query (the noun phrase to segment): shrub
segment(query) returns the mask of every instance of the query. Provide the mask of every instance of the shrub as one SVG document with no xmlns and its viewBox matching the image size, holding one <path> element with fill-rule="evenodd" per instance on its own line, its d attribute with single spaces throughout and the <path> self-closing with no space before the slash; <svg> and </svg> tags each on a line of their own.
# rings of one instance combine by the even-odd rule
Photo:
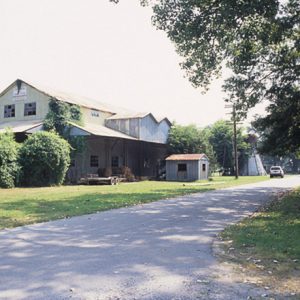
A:
<svg viewBox="0 0 300 300">
<path fill-rule="evenodd" d="M 53 132 L 43 132 L 45 131 L 33 134 L 24 142 L 20 152 L 20 163 L 23 169 L 22 176 L 22 183 L 27 186 L 40 186 L 59 185 L 63 183 L 67 171 L 70 163 L 70 146 L 67 141 L 66 141 Z"/>
<path fill-rule="evenodd" d="M 0 187 L 5 188 L 13 188 L 18 180 L 19 176 L 20 168 L 18 162 L 18 153 L 19 145 L 15 141 L 13 132 L 9 130 L 3 133 L 0 133 Z"/>
</svg>

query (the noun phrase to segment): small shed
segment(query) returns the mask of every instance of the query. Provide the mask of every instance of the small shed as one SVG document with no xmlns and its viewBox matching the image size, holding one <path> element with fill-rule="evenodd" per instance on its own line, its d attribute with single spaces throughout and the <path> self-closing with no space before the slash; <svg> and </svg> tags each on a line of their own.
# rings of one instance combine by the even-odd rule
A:
<svg viewBox="0 0 300 300">
<path fill-rule="evenodd" d="M 209 161 L 208 157 L 204 154 L 175 154 L 166 158 L 166 179 L 172 181 L 192 181 L 204 179 L 208 179 Z"/>
</svg>

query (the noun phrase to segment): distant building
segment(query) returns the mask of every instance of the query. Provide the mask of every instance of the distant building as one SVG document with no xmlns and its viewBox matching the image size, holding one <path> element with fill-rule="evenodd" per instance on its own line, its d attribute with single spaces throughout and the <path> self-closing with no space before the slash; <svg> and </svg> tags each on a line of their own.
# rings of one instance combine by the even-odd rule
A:
<svg viewBox="0 0 300 300">
<path fill-rule="evenodd" d="M 115 107 L 93 100 L 56 91 L 23 81 L 18 79 L 0 93 L 0 132 L 10 127 L 15 134 L 18 141 L 24 140 L 27 135 L 43 129 L 43 123 L 48 112 L 50 99 L 78 105 L 80 106 L 83 117 L 83 126 L 69 123 L 71 135 L 78 136 L 84 136 L 86 140 L 86 148 L 82 154 L 77 155 L 73 161 L 68 174 L 70 180 L 75 182 L 81 177 L 89 173 L 96 173 L 100 170 L 110 170 L 117 173 L 123 166 L 129 167 L 134 175 L 144 177 L 153 177 L 157 175 L 159 166 L 166 156 L 168 134 L 171 124 L 167 118 L 157 118 L 151 113 L 138 113 Z"/>
<path fill-rule="evenodd" d="M 166 158 L 166 179 L 172 181 L 192 181 L 204 179 L 208 179 L 209 169 L 209 161 L 208 157 L 204 154 L 175 154 Z"/>
</svg>

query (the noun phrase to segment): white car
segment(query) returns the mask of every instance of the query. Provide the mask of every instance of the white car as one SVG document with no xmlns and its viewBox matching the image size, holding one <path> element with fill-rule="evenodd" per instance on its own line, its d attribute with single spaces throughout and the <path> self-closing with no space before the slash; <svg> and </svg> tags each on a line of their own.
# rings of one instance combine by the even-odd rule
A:
<svg viewBox="0 0 300 300">
<path fill-rule="evenodd" d="M 284 172 L 280 166 L 272 166 L 270 169 L 270 178 L 272 178 L 276 176 L 280 176 L 282 179 L 284 176 Z"/>
</svg>

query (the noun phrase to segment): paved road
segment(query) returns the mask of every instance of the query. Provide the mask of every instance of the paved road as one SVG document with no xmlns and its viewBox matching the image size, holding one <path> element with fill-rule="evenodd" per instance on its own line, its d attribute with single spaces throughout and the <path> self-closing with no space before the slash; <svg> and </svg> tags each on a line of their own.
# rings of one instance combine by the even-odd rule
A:
<svg viewBox="0 0 300 300">
<path fill-rule="evenodd" d="M 275 180 L 211 192 L 204 193 L 96 214 L 1 231 L 0 236 L 0 299 L 122 299 L 141 299 L 145 300 L 156 299 L 236 299 L 240 300 L 261 295 L 262 291 L 245 284 L 238 284 L 231 282 L 228 270 L 221 269 L 212 254 L 211 246 L 215 236 L 228 224 L 236 221 L 253 211 L 260 205 L 269 199 L 271 194 L 279 190 L 300 185 L 300 176 Z"/>
</svg>

